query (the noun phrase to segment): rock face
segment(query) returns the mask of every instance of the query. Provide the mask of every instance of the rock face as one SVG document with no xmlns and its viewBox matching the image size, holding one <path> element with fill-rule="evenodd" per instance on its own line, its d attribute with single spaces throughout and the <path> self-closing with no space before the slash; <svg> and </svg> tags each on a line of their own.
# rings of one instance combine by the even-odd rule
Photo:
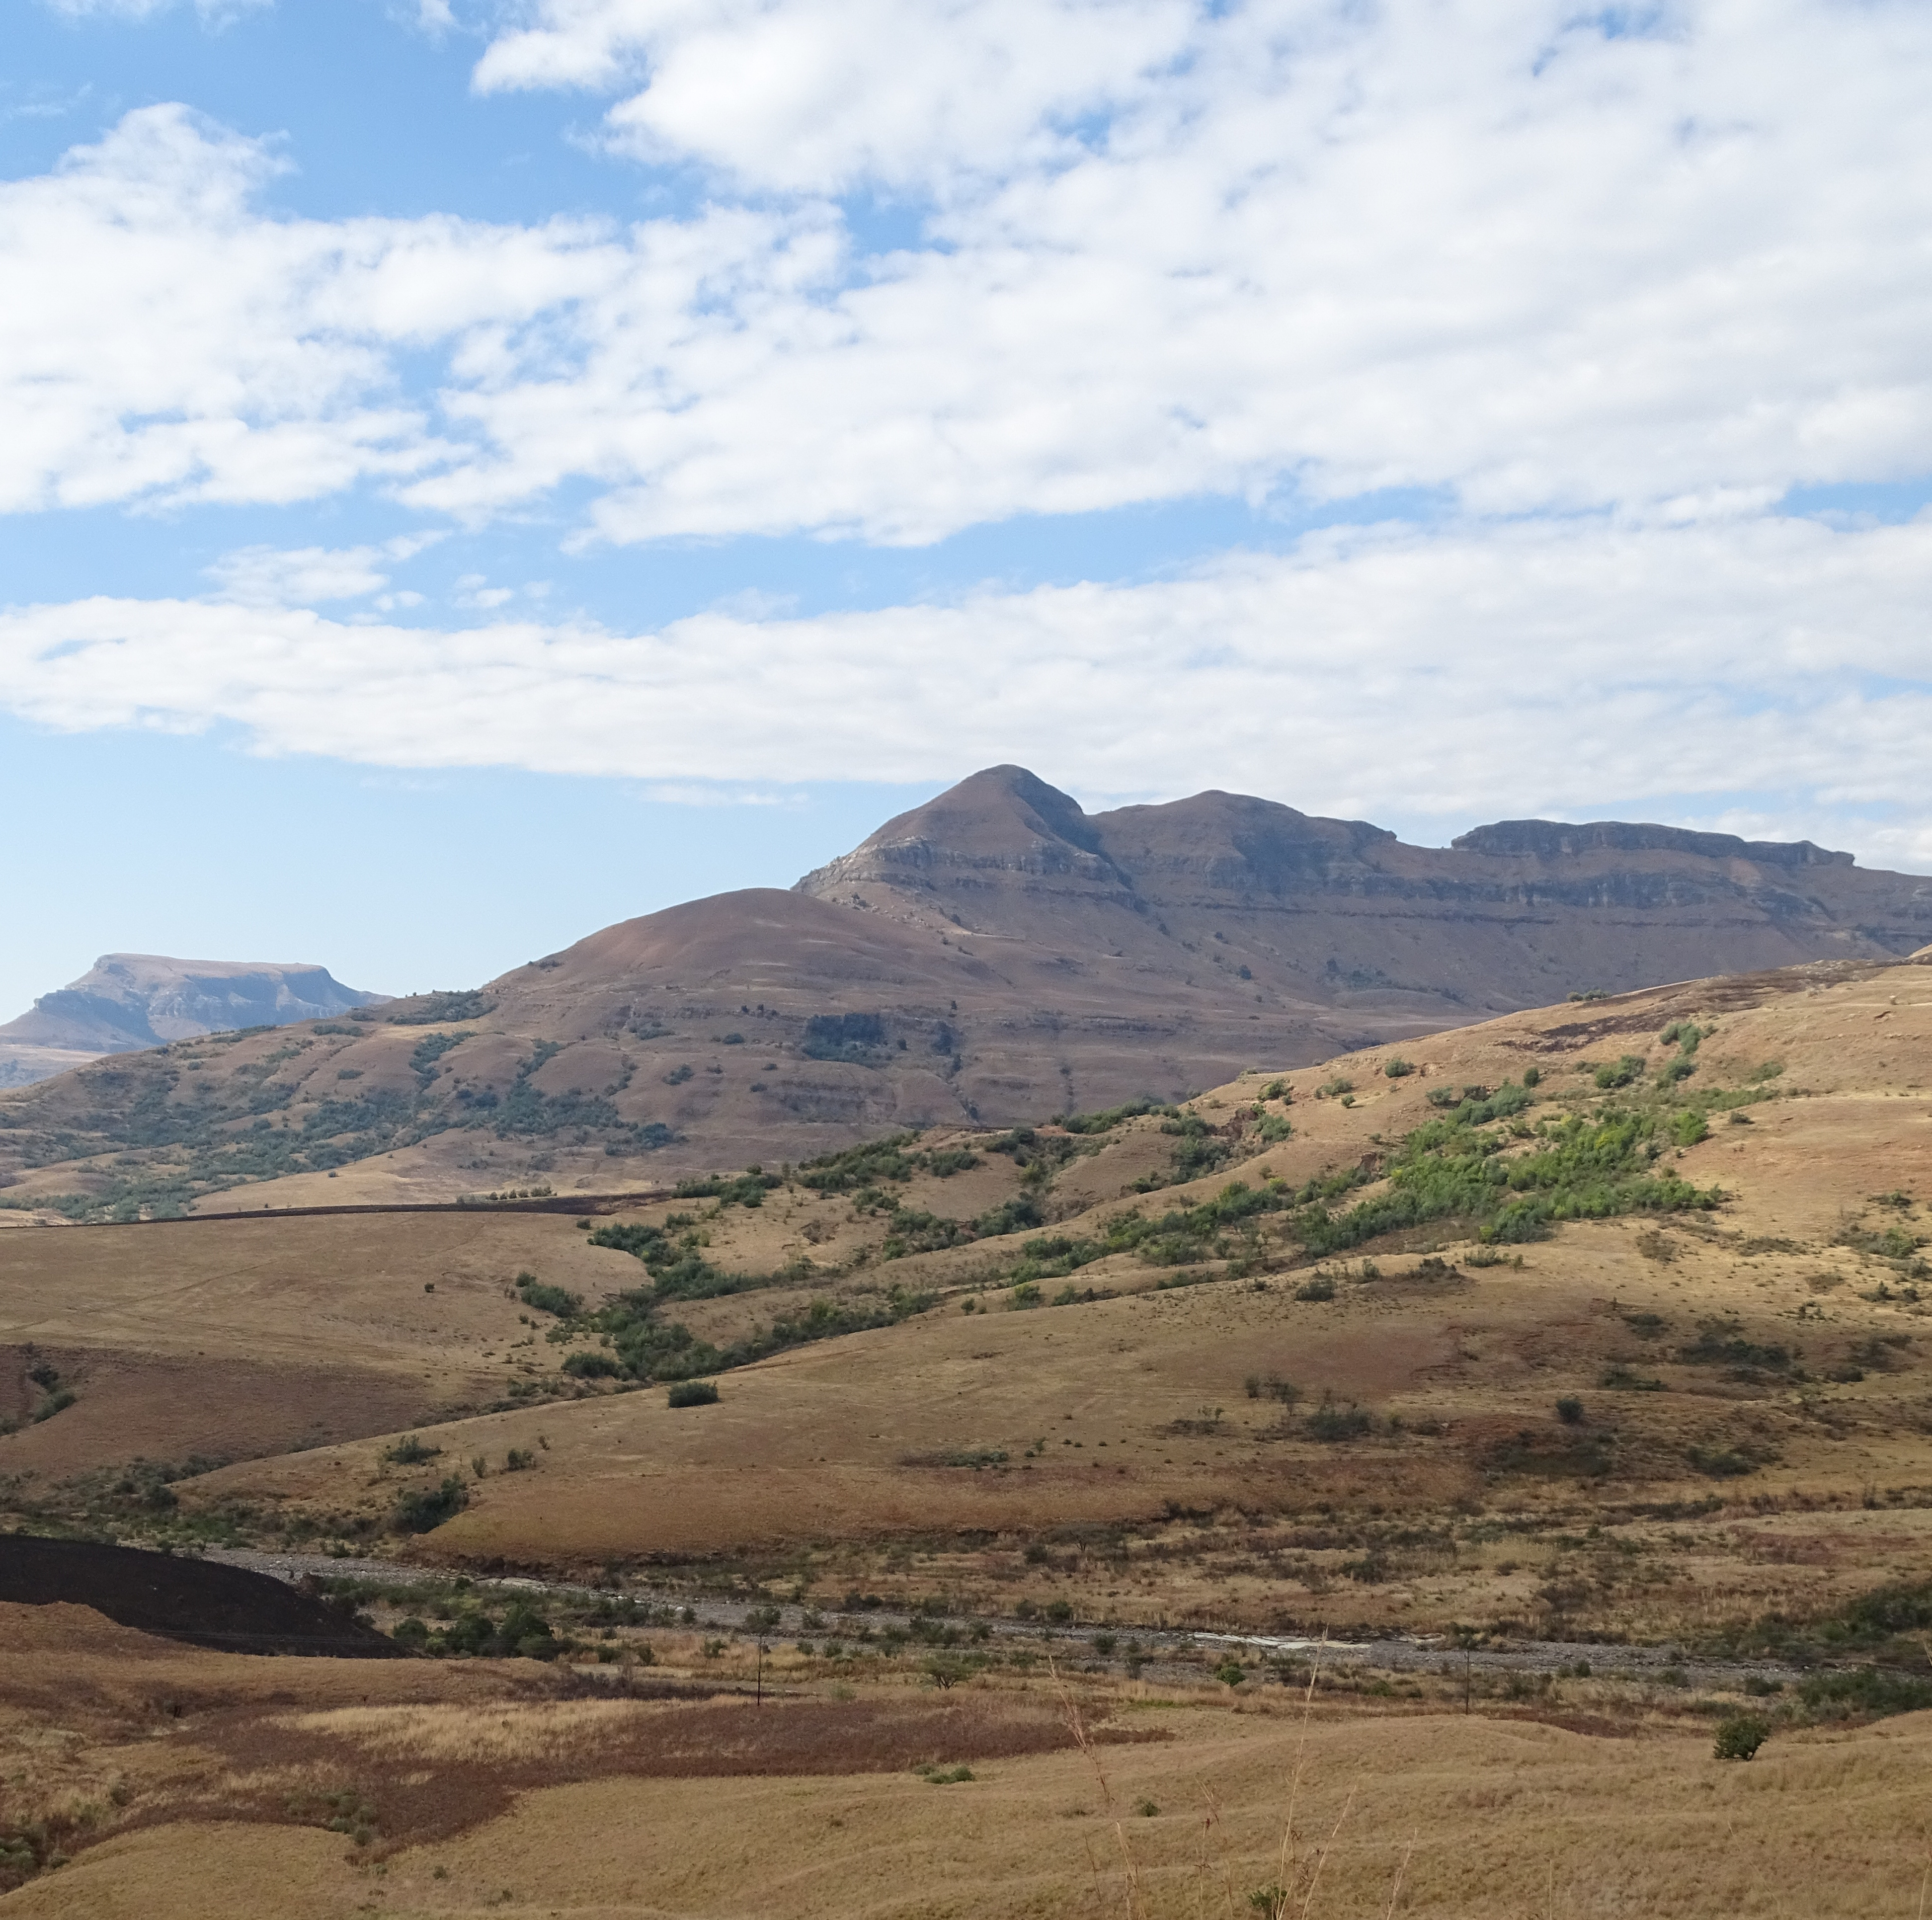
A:
<svg viewBox="0 0 1932 1920">
<path fill-rule="evenodd" d="M 1667 980 L 1753 970 L 1825 958 L 1883 958 L 1909 954 L 1932 930 L 1932 878 L 1862 872 L 1846 853 L 1650 825 L 1510 821 L 1475 829 L 1444 850 L 1412 848 L 1370 824 L 1316 818 L 1273 802 L 1220 792 L 1092 814 L 1019 767 L 991 769 L 882 827 L 857 849 L 798 882 L 799 891 L 916 923 L 1172 959 L 1178 946 L 1244 965 L 1261 986 L 1333 1007 L 1390 1014 L 1399 1006 L 1442 1024 L 1549 1002 L 1573 991 L 1620 991 Z"/>
<path fill-rule="evenodd" d="M 196 961 L 135 954 L 109 954 L 68 986 L 37 999 L 31 1011 L 0 1027 L 0 1086 L 26 1084 L 106 1054 L 142 1050 L 174 1040 L 262 1025 L 280 1025 L 340 1014 L 386 998 L 344 986 L 323 968 L 312 965 Z"/>
<path fill-rule="evenodd" d="M 759 1162 L 799 1161 L 896 1126 L 1024 1120 L 1226 1083 L 1248 1066 L 1292 1067 L 1584 994 L 1827 960 L 1895 961 L 1932 941 L 1932 878 L 1862 872 L 1845 855 L 1646 826 L 1514 822 L 1478 829 L 1444 850 L 1406 846 L 1384 830 L 1222 792 L 1092 814 L 1022 768 L 987 770 L 892 822 L 792 889 L 724 893 L 610 927 L 474 992 L 404 1000 L 314 1029 L 118 1056 L 7 1100 L 0 1120 L 0 1181 L 14 1206 L 38 1193 L 98 1192 L 134 1208 L 149 1190 L 116 1154 L 152 1150 L 176 1202 L 241 1181 L 274 1178 L 292 1204 L 337 1198 L 328 1173 L 382 1156 L 383 1190 L 428 1200 L 542 1178 L 559 1192 L 608 1189 Z"/>
</svg>

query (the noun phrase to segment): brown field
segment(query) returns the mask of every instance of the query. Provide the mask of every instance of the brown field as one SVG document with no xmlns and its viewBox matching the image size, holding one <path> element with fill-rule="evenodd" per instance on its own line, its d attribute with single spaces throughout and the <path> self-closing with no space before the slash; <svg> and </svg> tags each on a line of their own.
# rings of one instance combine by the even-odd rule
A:
<svg viewBox="0 0 1932 1920">
<path fill-rule="evenodd" d="M 536 1660 L 304 1660 L 209 1655 L 112 1628 L 80 1608 L 0 1608 L 0 1860 L 66 1858 L 0 1897 L 0 1912 L 82 1916 L 1325 1916 L 1912 1915 L 1928 1886 L 1932 1714 L 1828 1722 L 1778 1696 L 1770 1742 L 1748 1766 L 1712 1758 L 1713 1723 L 1754 1702 L 1617 1667 L 1618 1638 L 1719 1648 L 1750 1621 L 1816 1622 L 1884 1582 L 1932 1579 L 1932 969 L 1853 966 L 1704 982 L 1561 1006 L 1402 1045 L 1415 1072 L 1390 1078 L 1382 1048 L 1286 1076 L 1249 1075 L 1192 1103 L 1228 1152 L 1206 1178 L 1141 1194 L 1177 1150 L 1152 1116 L 1075 1142 L 1040 1194 L 1054 1234 L 1088 1234 L 1127 1206 L 1156 1213 L 1270 1171 L 1295 1184 L 1375 1155 L 1430 1117 L 1429 1093 L 1540 1075 L 1540 1111 L 1594 1108 L 1594 1066 L 1633 1054 L 1654 1081 L 1669 1021 L 1700 1021 L 1696 1084 L 1754 1092 L 1668 1165 L 1725 1197 L 1714 1210 L 1564 1224 L 1546 1240 L 1486 1250 L 1450 1220 L 1314 1262 L 1270 1214 L 1258 1240 L 1180 1269 L 1118 1253 L 1019 1298 L 1012 1276 L 1029 1233 L 887 1259 L 890 1211 L 785 1184 L 758 1206 L 655 1202 L 632 1217 L 686 1216 L 711 1262 L 784 1282 L 676 1310 L 698 1336 L 724 1342 L 819 1298 L 864 1305 L 896 1287 L 934 1298 L 897 1324 L 797 1347 L 721 1376 L 718 1404 L 674 1411 L 662 1388 L 578 1388 L 508 1283 L 524 1268 L 597 1302 L 646 1276 L 566 1217 L 479 1213 L 220 1221 L 0 1235 L 0 1313 L 17 1420 L 50 1361 L 77 1400 L 0 1440 L 0 1508 L 142 1537 L 334 1540 L 457 1576 L 508 1568 L 815 1606 L 832 1616 L 764 1659 L 760 1706 L 752 1644 L 663 1611 Z M 1054 1607 L 1142 1645 L 1181 1626 L 1594 1638 L 1592 1673 L 1465 1682 L 1450 1655 L 1394 1676 L 1329 1663 L 1306 1699 L 1270 1670 L 1227 1685 L 1184 1648 L 1142 1670 L 1092 1641 L 996 1636 L 973 1671 L 865 1628 L 853 1590 L 966 1621 Z M 177 1482 L 178 1513 L 99 1504 L 100 1476 L 133 1454 L 212 1450 L 218 1433 L 233 1463 Z M 900 1208 L 967 1219 L 1021 1191 L 1019 1169 L 978 1136 L 979 1166 L 897 1186 Z M 398 1496 L 458 1473 L 470 1504 L 424 1535 L 388 1534 Z M 1368 1431 L 1318 1438 L 1307 1416 L 1324 1401 L 1368 1414 Z M 405 1430 L 439 1451 L 414 1465 L 386 1457 Z M 1254 1151 L 1266 1115 L 1294 1136 Z"/>
<path fill-rule="evenodd" d="M 124 1920 L 248 1920 L 347 1916 L 1246 1916 L 1253 1894 L 1281 1888 L 1297 1916 L 1864 1916 L 1916 1912 L 1928 1852 L 1922 1781 L 1932 1754 L 1932 1716 L 1778 1734 L 1748 1766 L 1712 1759 L 1709 1700 L 1663 1701 L 1606 1683 L 1566 1681 L 1534 1708 L 1450 1712 L 1442 1688 L 1393 1700 L 1275 1689 L 1259 1698 L 1089 1679 L 972 1684 L 942 1696 L 893 1683 L 766 1701 L 641 1702 L 528 1661 L 450 1664 L 269 1660 L 191 1653 L 109 1627 L 83 1609 L 0 1609 L 0 1743 L 8 1791 L 0 1844 L 32 1826 L 56 1839 L 48 1868 L 0 1900 L 8 1914 Z M 971 1776 L 932 1784 L 934 1765 Z"/>
<path fill-rule="evenodd" d="M 1509 1018 L 1405 1047 L 1418 1072 L 1391 1081 L 1374 1053 L 1293 1076 L 1293 1139 L 1145 1200 L 1122 1190 L 1172 1145 L 1152 1119 L 1128 1123 L 1058 1176 L 1052 1198 L 1072 1232 L 1133 1203 L 1162 1208 L 1270 1168 L 1294 1182 L 1354 1161 L 1424 1119 L 1432 1086 L 1498 1082 L 1539 1062 L 1552 1100 L 1588 1102 L 1576 1067 L 1630 1052 L 1659 1062 L 1661 1026 L 1694 1013 L 1717 1027 L 1698 1056 L 1708 1084 L 1738 1084 L 1774 1060 L 1774 1093 L 1678 1156 L 1682 1175 L 1728 1196 L 1715 1213 L 1571 1224 L 1487 1267 L 1452 1222 L 1411 1232 L 1324 1265 L 1269 1240 L 1253 1273 L 1160 1290 L 1175 1274 L 1123 1253 L 1079 1271 L 1080 1304 L 1021 1312 L 992 1279 L 1027 1235 L 884 1263 L 855 1259 L 884 1230 L 848 1200 L 781 1189 L 760 1209 L 706 1209 L 710 1257 L 757 1270 L 807 1252 L 823 1267 L 803 1286 L 692 1304 L 679 1317 L 721 1341 L 814 1294 L 848 1297 L 892 1282 L 936 1291 L 937 1306 L 896 1326 L 796 1349 L 724 1376 L 721 1405 L 675 1412 L 659 1391 L 610 1394 L 472 1417 L 425 1432 L 442 1454 L 413 1469 L 385 1461 L 380 1436 L 231 1467 L 185 1486 L 185 1498 L 366 1539 L 402 1491 L 480 1458 L 468 1508 L 409 1550 L 440 1565 L 568 1570 L 685 1567 L 907 1596 L 944 1588 L 988 1611 L 1064 1598 L 1096 1618 L 1440 1628 L 1454 1619 L 1517 1619 L 1552 1631 L 1684 1632 L 1774 1609 L 1814 1610 L 1882 1578 L 1932 1573 L 1932 1362 L 1912 1263 L 1871 1252 L 1867 1228 L 1891 1223 L 1922 1240 L 1932 1220 L 1932 973 L 1910 966 L 1703 983 Z M 1010 1164 L 992 1159 L 949 1183 L 922 1175 L 905 1203 L 961 1215 L 1013 1190 Z M 1709 1322 L 1734 1338 L 1796 1356 L 1782 1372 L 1684 1357 Z M 1370 1412 L 1376 1430 L 1336 1443 L 1312 1438 L 1304 1414 L 1329 1396 Z M 568 1245 L 572 1230 L 547 1221 L 519 1230 L 554 1236 L 613 1287 L 640 1272 L 626 1256 Z M 1246 1124 L 1265 1076 L 1250 1076 L 1196 1103 L 1203 1118 Z M 1274 1375 L 1302 1390 L 1298 1413 L 1246 1387 Z M 1297 1299 L 1314 1268 L 1336 1281 L 1332 1301 Z M 1356 1082 L 1351 1106 L 1314 1094 L 1339 1074 Z M 500 1471 L 512 1448 L 534 1462 L 527 1473 Z M 1568 1396 L 1583 1402 L 1574 1427 L 1554 1411 Z"/>
<path fill-rule="evenodd" d="M 635 1263 L 585 1245 L 568 1217 L 466 1210 L 448 1214 L 194 1222 L 15 1232 L 0 1238 L 0 1418 L 20 1418 L 34 1399 L 25 1371 L 34 1361 L 51 1362 L 80 1396 L 60 1417 L 0 1438 L 0 1472 L 52 1478 L 140 1456 L 158 1460 L 250 1456 L 350 1435 L 386 1432 L 501 1398 L 511 1382 L 555 1375 L 556 1354 L 534 1337 L 509 1284 L 524 1269 L 595 1298 L 632 1280 Z"/>
</svg>

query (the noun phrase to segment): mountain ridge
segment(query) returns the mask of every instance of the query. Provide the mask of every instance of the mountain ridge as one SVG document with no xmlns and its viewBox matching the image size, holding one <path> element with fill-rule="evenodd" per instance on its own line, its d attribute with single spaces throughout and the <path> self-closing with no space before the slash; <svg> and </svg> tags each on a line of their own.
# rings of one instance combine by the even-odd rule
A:
<svg viewBox="0 0 1932 1920">
<path fill-rule="evenodd" d="M 422 996 L 263 1034 L 122 1054 L 0 1102 L 0 1176 L 14 1206 L 46 1195 L 80 1212 L 179 1207 L 236 1184 L 269 1185 L 250 1204 L 447 1198 L 531 1184 L 596 1192 L 748 1164 L 795 1162 L 894 1128 L 992 1124 L 1186 1094 L 1262 1062 L 1281 1069 L 1570 998 L 1827 961 L 1891 964 L 1932 940 L 1932 878 L 1871 872 L 1801 842 L 1756 860 L 1748 842 L 1624 824 L 1502 823 L 1464 837 L 1496 850 L 1414 848 L 1386 830 L 1223 792 L 1092 814 L 1022 767 L 990 768 L 894 820 L 794 886 L 718 894 L 610 926 L 468 993 Z"/>
</svg>

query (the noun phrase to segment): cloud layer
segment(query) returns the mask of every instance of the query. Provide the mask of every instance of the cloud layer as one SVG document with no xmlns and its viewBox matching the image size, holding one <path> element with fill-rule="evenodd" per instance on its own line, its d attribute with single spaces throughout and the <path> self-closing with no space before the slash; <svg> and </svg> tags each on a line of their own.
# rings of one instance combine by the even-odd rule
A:
<svg viewBox="0 0 1932 1920">
<path fill-rule="evenodd" d="M 806 532 L 919 543 L 980 523 L 1220 493 L 1329 499 L 1392 488 L 1430 488 L 1474 513 L 1598 510 L 1677 520 L 1762 508 L 1796 484 L 1898 478 L 1922 472 L 1932 427 L 1932 14 L 1902 0 L 1682 0 L 1636 33 L 1541 0 L 1400 0 L 1368 10 L 1335 0 L 1262 0 L 1211 14 L 1156 0 L 825 5 L 823 0 L 548 0 L 484 56 L 481 85 L 588 85 L 619 92 L 609 134 L 650 158 L 711 169 L 713 196 L 688 216 L 620 224 L 288 220 L 272 211 L 274 151 L 170 107 L 142 110 L 52 175 L 0 188 L 0 265 L 17 291 L 0 320 L 0 506 L 314 499 L 374 482 L 415 510 L 486 519 L 572 484 L 593 535 L 615 541 Z M 867 253 L 850 190 L 902 197 L 920 238 L 898 251 Z"/>
<path fill-rule="evenodd" d="M 1924 742 L 1932 734 L 1923 609 L 1932 602 L 1932 522 L 1854 532 L 1771 520 L 1719 526 L 1628 528 L 1600 521 L 1427 535 L 1399 526 L 1310 537 L 1288 556 L 1226 556 L 1181 580 L 978 595 L 958 604 L 785 620 L 703 615 L 646 634 L 512 622 L 445 631 L 331 620 L 306 608 L 95 599 L 0 615 L 0 682 L 13 712 L 57 728 L 242 726 L 260 747 L 400 766 L 508 766 L 674 782 L 922 779 L 1018 758 L 1089 794 L 1168 794 L 1218 784 L 1346 815 L 1474 818 L 1578 809 L 1611 796 L 1669 792 L 1694 813 L 1755 794 L 1754 828 L 1790 832 L 1840 821 L 1868 856 L 1932 863 L 1924 807 Z"/>
<path fill-rule="evenodd" d="M 310 531 L 233 552 L 170 598 L 80 600 L 0 612 L 0 706 L 56 728 L 238 727 L 257 747 L 399 766 L 499 766 L 627 776 L 679 796 L 856 777 L 915 782 L 1016 758 L 1092 795 L 1162 795 L 1220 783 L 1348 814 L 1442 819 L 1607 807 L 1843 840 L 1873 858 L 1932 866 L 1922 742 L 1932 736 L 1932 524 L 1831 527 L 1780 507 L 1793 487 L 1922 480 L 1932 466 L 1932 12 L 1912 0 L 1669 0 L 1642 13 L 1516 0 L 506 0 L 473 77 L 479 92 L 564 88 L 588 98 L 614 166 L 675 212 L 538 220 L 292 217 L 278 200 L 296 152 L 173 104 L 136 110 L 47 173 L 0 184 L 0 512 L 319 506 Z M 914 546 L 976 526 L 1218 495 L 1309 515 L 1366 496 L 1427 500 L 1415 523 L 1310 535 L 1286 555 L 1203 554 L 1183 576 L 1145 584 L 1124 550 L 1114 580 L 806 618 L 752 593 L 656 630 L 511 618 L 542 596 L 464 574 L 437 614 L 409 584 L 408 562 L 436 530 L 566 516 L 571 546 L 796 535 Z M 56 0 L 68 10 L 145 14 L 161 0 Z"/>
</svg>

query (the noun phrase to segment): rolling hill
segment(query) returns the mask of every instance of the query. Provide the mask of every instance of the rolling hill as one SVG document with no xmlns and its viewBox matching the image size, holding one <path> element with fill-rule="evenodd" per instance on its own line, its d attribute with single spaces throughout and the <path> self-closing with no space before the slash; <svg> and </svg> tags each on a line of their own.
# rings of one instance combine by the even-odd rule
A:
<svg viewBox="0 0 1932 1920">
<path fill-rule="evenodd" d="M 251 1515 L 250 1528 L 367 1541 L 458 1463 L 521 1460 L 529 1472 L 483 1473 L 422 1550 L 455 1566 L 590 1568 L 610 1562 L 806 1565 L 853 1584 L 906 1581 L 893 1541 L 925 1538 L 983 1608 L 1052 1601 L 1066 1569 L 1013 1556 L 1015 1538 L 1108 1538 L 1112 1603 L 1125 1618 L 1444 1621 L 1551 1613 L 1593 1634 L 1684 1630 L 1720 1615 L 1816 1612 L 1882 1574 L 1932 1575 L 1925 1310 L 1932 1300 L 1932 952 L 1921 964 L 1822 963 L 1522 1012 L 1291 1073 L 1247 1075 L 1174 1111 L 1089 1115 L 1072 1127 L 931 1130 L 797 1170 L 584 1217 L 496 1210 L 230 1219 L 0 1235 L 0 1330 L 17 1371 L 0 1461 L 18 1499 L 66 1485 L 120 1510 L 88 1478 L 129 1459 L 271 1454 L 179 1481 L 184 1506 Z M 1719 1510 L 1670 1581 L 1592 1549 L 1509 1550 L 1616 1513 L 1632 1526 Z M 1246 1549 L 1210 1580 L 1200 1538 L 1226 1509 L 1300 1517 L 1294 1554 Z M 699 1372 L 720 1380 L 724 1403 L 693 1414 L 634 1387 Z M 1490 1509 L 1517 1516 L 1480 1552 L 1419 1548 Z M 401 1428 L 422 1430 L 422 1451 L 395 1456 Z"/>
<path fill-rule="evenodd" d="M 1444 1914 L 1541 1910 L 1556 1870 L 1648 1914 L 1770 1910 L 1807 1860 L 1831 1862 L 1815 1912 L 1909 1910 L 1932 1555 L 1932 948 L 1910 962 L 1827 962 L 1558 1004 L 1226 1083 L 1179 1107 L 895 1136 L 794 1170 L 583 1214 L 498 1208 L 197 1219 L 0 1234 L 1 1533 L 275 1548 L 424 1658 L 371 1662 L 220 1655 L 130 1632 L 78 1606 L 0 1606 L 14 1813 L 0 1857 L 22 1912 L 253 1913 L 271 1881 L 304 1914 L 345 1912 L 382 1881 L 411 1911 L 710 1912 L 745 1884 L 747 1822 L 784 1843 L 758 1897 L 790 1912 L 923 1912 L 938 1886 L 959 1912 L 1188 1912 L 1204 1883 L 1264 1896 L 1328 1863 L 1316 1912 L 1387 1913 L 1403 1889 Z M 1736 1726 L 1768 1744 L 1748 1770 L 1712 1758 Z M 365 1552 L 414 1563 L 407 1586 L 362 1580 Z M 1702 1872 L 1713 1816 L 1747 1841 Z M 718 1398 L 676 1406 L 666 1385 L 697 1374 Z M 880 1893 L 875 1861 L 889 1848 L 911 1892 Z M 589 1581 L 561 1593 L 506 1572 Z"/>
<path fill-rule="evenodd" d="M 484 1481 L 424 1545 L 446 1564 L 568 1567 L 746 1556 L 785 1565 L 854 1543 L 957 1538 L 958 1576 L 1046 1603 L 1057 1576 L 984 1543 L 1084 1526 L 1156 1539 L 1177 1514 L 1343 1514 L 1364 1542 L 1487 1504 L 1559 1531 L 1579 1511 L 1740 1502 L 1702 1546 L 1732 1610 L 1808 1606 L 1871 1576 L 1868 1496 L 1883 1508 L 1884 1567 L 1932 1573 L 1932 1449 L 1922 1415 L 1932 1367 L 1922 1318 L 1932 1294 L 1932 964 L 1836 964 L 1700 982 L 1520 1015 L 1287 1076 L 1244 1077 L 1169 1116 L 1102 1116 L 1079 1132 L 938 1133 L 768 1190 L 640 1206 L 599 1233 L 556 1220 L 532 1270 L 564 1275 L 588 1303 L 570 1338 L 548 1313 L 500 1364 L 526 1402 L 436 1430 L 445 1460 L 526 1451 L 536 1471 Z M 1153 1555 L 1118 1566 L 1110 1583 L 1122 1616 L 1416 1622 L 1552 1610 L 1595 1634 L 1686 1628 L 1710 1604 L 1700 1581 L 1660 1588 L 1590 1553 L 1591 1584 L 1541 1595 L 1504 1550 L 1461 1558 L 1388 1552 L 1385 1568 L 1335 1584 L 1327 1556 L 1228 1576 L 1208 1595 L 1198 1562 Z M 194 1484 L 194 1501 L 259 1502 L 352 1538 L 439 1465 L 398 1472 L 374 1438 L 228 1468 Z M 718 1368 L 724 1403 L 693 1414 L 625 1388 L 625 1358 L 661 1378 Z M 710 1282 L 678 1268 L 653 1320 L 595 1316 L 668 1265 L 682 1232 Z M 1784 1525 L 1834 1545 L 1787 1558 L 1766 1550 Z M 616 1376 L 564 1370 L 572 1351 L 615 1354 Z M 140 1234 L 220 1234 L 215 1222 Z M 674 1318 L 699 1345 L 665 1342 Z M 1023 1196 L 1036 1224 L 1010 1225 Z"/>
<path fill-rule="evenodd" d="M 542 1186 L 584 1193 L 650 1186 L 718 1167 L 794 1162 L 891 1127 L 994 1124 L 1148 1096 L 1168 1101 L 1262 1061 L 1291 1066 L 1576 995 L 1828 958 L 1876 962 L 1904 956 L 1932 938 L 1932 878 L 1863 872 L 1843 854 L 1652 826 L 1510 823 L 1478 829 L 1447 850 L 1408 848 L 1384 830 L 1222 793 L 1093 815 L 1022 768 L 979 773 L 786 891 L 728 892 L 613 926 L 472 991 L 429 995 L 240 1038 L 203 1037 L 110 1058 L 0 1101 L 0 1172 L 8 1206 L 88 1214 L 436 1199 Z"/>
</svg>

